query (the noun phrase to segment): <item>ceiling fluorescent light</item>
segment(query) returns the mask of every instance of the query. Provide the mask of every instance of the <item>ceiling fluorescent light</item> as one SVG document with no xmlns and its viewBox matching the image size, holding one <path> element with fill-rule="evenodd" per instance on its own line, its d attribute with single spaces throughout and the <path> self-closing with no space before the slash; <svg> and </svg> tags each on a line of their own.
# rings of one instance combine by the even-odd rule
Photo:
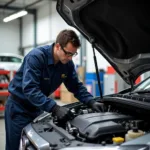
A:
<svg viewBox="0 0 150 150">
<path fill-rule="evenodd" d="M 3 19 L 3 22 L 9 22 L 10 21 L 18 18 L 24 16 L 28 14 L 28 12 L 24 10 L 23 10 L 19 12 L 18 12 L 7 17 Z"/>
</svg>

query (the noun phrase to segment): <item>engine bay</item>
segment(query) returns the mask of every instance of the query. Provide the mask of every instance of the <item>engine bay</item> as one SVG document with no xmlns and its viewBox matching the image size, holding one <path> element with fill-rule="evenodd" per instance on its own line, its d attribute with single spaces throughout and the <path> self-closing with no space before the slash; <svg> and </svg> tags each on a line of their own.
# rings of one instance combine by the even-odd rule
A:
<svg viewBox="0 0 150 150">
<path fill-rule="evenodd" d="M 70 124 L 73 128 L 73 129 L 69 129 L 69 125 L 67 126 L 69 130 L 67 131 L 72 131 L 73 130 L 76 131 L 77 129 L 81 137 L 85 138 L 86 140 L 91 142 L 95 141 L 96 142 L 104 140 L 107 143 L 111 143 L 111 140 L 113 136 L 123 136 L 126 132 L 127 128 L 129 129 L 133 126 L 134 122 L 132 119 L 133 119 L 131 116 L 121 115 L 117 113 L 108 112 L 104 113 L 95 113 L 80 115 L 75 118 L 71 121 L 70 120 Z"/>
<path fill-rule="evenodd" d="M 113 138 L 116 137 L 122 137 L 124 140 L 124 142 L 127 141 L 132 138 L 132 134 L 134 136 L 133 140 L 134 139 L 150 131 L 150 123 L 146 121 L 140 119 L 136 117 L 130 115 L 124 114 L 115 109 L 113 109 L 113 111 L 108 110 L 112 106 L 108 106 L 108 109 L 106 112 L 99 112 L 101 113 L 94 112 L 88 108 L 75 110 L 74 108 L 72 112 L 76 112 L 76 117 L 72 120 L 67 122 L 65 126 L 66 128 L 65 130 L 72 135 L 78 140 L 84 142 L 101 144 L 102 143 L 109 144 L 113 144 Z M 128 132 L 132 133 L 131 138 L 128 138 Z"/>
<path fill-rule="evenodd" d="M 62 107 L 67 107 L 73 113 L 74 117 L 73 119 L 66 122 L 60 122 L 54 117 L 49 113 L 46 112 L 37 117 L 36 119 L 23 130 L 22 141 L 29 141 L 27 145 L 31 145 L 34 147 L 37 139 L 41 139 L 45 144 L 52 149 L 59 149 L 69 147 L 76 147 L 83 146 L 87 147 L 94 146 L 116 146 L 120 145 L 124 149 L 125 146 L 128 150 L 129 145 L 131 148 L 134 144 L 140 148 L 142 144 L 146 146 L 149 141 L 150 137 L 150 120 L 149 122 L 150 106 L 148 102 L 142 101 L 133 100 L 122 97 L 113 95 L 108 97 L 102 98 L 105 106 L 105 112 L 96 112 L 87 106 L 79 102 L 67 105 Z"/>
<path fill-rule="evenodd" d="M 48 133 L 55 134 L 56 137 L 56 132 L 60 134 L 61 136 L 60 140 L 63 136 L 70 140 L 73 139 L 79 142 L 85 143 L 96 144 L 100 144 L 105 145 L 110 144 L 114 144 L 115 141 L 112 139 L 117 138 L 117 139 L 121 138 L 123 139 L 121 143 L 124 143 L 130 140 L 138 138 L 143 136 L 150 131 L 150 122 L 147 120 L 141 118 L 141 115 L 140 118 L 138 113 L 136 116 L 130 114 L 130 111 L 125 111 L 121 108 L 120 107 L 118 108 L 114 106 L 116 105 L 106 105 L 106 109 L 107 108 L 105 112 L 98 112 L 100 113 L 95 112 L 91 109 L 84 105 L 80 103 L 77 104 L 69 105 L 70 110 L 74 114 L 75 118 L 65 123 L 60 123 L 50 115 L 41 121 L 37 123 L 33 124 L 34 129 L 40 134 L 40 136 L 51 141 L 53 139 L 49 139 Z"/>
</svg>

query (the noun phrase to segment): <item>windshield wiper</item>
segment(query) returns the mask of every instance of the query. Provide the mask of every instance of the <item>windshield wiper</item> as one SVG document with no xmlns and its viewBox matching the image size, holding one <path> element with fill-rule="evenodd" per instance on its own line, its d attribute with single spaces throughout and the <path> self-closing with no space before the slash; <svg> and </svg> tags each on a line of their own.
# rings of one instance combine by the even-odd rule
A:
<svg viewBox="0 0 150 150">
<path fill-rule="evenodd" d="M 148 90 L 140 90 L 131 92 L 131 94 L 135 94 L 136 93 L 141 94 L 146 93 L 150 93 L 150 89 L 146 89 Z"/>
</svg>

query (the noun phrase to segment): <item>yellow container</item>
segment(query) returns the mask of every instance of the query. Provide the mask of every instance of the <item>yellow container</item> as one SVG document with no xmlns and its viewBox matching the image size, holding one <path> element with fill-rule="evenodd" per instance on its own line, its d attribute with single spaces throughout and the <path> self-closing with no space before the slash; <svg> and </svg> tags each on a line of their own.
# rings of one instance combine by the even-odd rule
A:
<svg viewBox="0 0 150 150">
<path fill-rule="evenodd" d="M 115 137 L 113 138 L 112 139 L 113 143 L 119 145 L 117 144 L 122 144 L 124 142 L 124 138 L 120 137 Z"/>
</svg>

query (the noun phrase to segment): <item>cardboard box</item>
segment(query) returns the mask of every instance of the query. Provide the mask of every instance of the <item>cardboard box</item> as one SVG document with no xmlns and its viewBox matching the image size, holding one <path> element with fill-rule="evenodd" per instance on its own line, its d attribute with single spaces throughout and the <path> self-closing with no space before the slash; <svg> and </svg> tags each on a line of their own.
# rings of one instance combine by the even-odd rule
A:
<svg viewBox="0 0 150 150">
<path fill-rule="evenodd" d="M 64 83 L 62 83 L 60 87 L 60 91 L 68 91 Z"/>
<path fill-rule="evenodd" d="M 85 67 L 80 66 L 77 68 L 77 72 L 79 80 L 84 83 L 85 79 Z"/>
<path fill-rule="evenodd" d="M 61 102 L 69 104 L 68 103 L 78 102 L 76 101 L 78 101 L 71 92 L 70 93 L 62 82 L 62 84 L 60 90 L 60 98 Z"/>
<path fill-rule="evenodd" d="M 69 104 L 70 103 L 77 102 L 78 101 L 74 96 L 73 94 L 67 91 L 63 91 L 63 93 L 62 91 L 60 95 L 61 99 L 61 102 Z"/>
</svg>

